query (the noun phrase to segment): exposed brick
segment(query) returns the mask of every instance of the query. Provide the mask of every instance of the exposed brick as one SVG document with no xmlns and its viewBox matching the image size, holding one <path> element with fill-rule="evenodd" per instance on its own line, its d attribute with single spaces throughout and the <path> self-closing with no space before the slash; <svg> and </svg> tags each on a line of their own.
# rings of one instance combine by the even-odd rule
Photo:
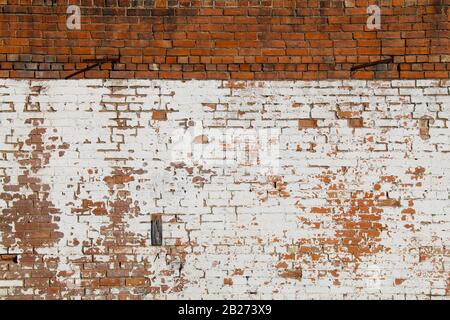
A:
<svg viewBox="0 0 450 320">
<path fill-rule="evenodd" d="M 121 286 L 123 283 L 122 279 L 118 278 L 102 278 L 104 279 L 100 279 L 99 282 L 100 286 L 110 286 L 114 287 Z"/>
<path fill-rule="evenodd" d="M 152 119 L 154 120 L 158 120 L 163 121 L 167 120 L 167 112 L 163 110 L 156 110 L 158 111 L 153 111 L 152 115 Z"/>
<path fill-rule="evenodd" d="M 303 128 L 316 128 L 317 126 L 317 119 L 301 119 L 298 121 L 298 125 L 300 129 Z"/>
</svg>

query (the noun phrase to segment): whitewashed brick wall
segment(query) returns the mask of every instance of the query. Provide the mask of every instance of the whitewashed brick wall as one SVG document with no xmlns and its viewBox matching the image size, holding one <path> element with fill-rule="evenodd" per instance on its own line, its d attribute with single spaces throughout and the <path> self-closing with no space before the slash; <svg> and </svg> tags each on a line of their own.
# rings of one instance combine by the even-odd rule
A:
<svg viewBox="0 0 450 320">
<path fill-rule="evenodd" d="M 0 80 L 0 256 L 0 298 L 170 298 L 300 299 L 321 298 L 450 298 L 450 101 L 448 80 L 345 81 L 281 81 L 259 82 L 110 80 L 30 81 Z M 151 214 L 160 214 L 163 221 L 163 247 L 152 246 L 150 240 Z"/>
</svg>

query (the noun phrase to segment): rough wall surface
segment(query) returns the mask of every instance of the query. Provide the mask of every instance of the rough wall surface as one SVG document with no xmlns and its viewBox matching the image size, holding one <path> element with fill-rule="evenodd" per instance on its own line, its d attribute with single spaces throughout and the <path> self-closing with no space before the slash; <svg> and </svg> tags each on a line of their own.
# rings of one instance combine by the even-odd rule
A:
<svg viewBox="0 0 450 320">
<path fill-rule="evenodd" d="M 449 0 L 230 0 L 0 0 L 0 78 L 62 78 L 87 66 L 86 59 L 120 56 L 120 61 L 113 65 L 108 63 L 77 76 L 81 78 L 210 79 L 231 79 L 250 80 L 307 79 L 311 80 L 335 78 L 344 79 L 449 78 L 450 66 Z M 66 27 L 68 5 L 78 5 L 81 16 L 80 29 L 71 30 Z M 371 5 L 378 5 L 381 10 L 381 27 L 372 31 L 367 26 L 368 15 L 367 8 Z M 391 56 L 395 59 L 392 63 L 350 73 L 351 67 L 357 64 L 383 59 Z"/>
<path fill-rule="evenodd" d="M 225 81 L 108 80 L 34 81 L 2 80 L 0 86 L 0 299 L 98 298 L 168 299 L 181 298 L 393 298 L 448 299 L 450 295 L 450 128 L 450 80 L 230 82 Z M 151 245 L 151 224 L 154 219 L 162 219 L 163 246 Z"/>
</svg>

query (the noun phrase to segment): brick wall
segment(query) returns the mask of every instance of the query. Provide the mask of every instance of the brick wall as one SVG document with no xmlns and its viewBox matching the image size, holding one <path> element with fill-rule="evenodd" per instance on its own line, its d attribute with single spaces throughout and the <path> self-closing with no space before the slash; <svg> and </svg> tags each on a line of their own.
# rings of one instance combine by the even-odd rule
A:
<svg viewBox="0 0 450 320">
<path fill-rule="evenodd" d="M 297 0 L 251 0 L 247 1 L 229 0 L 218 1 L 206 0 L 179 1 L 169 0 L 0 0 L 0 78 L 63 78 L 89 65 L 86 59 L 120 56 L 120 61 L 113 65 L 106 63 L 76 77 L 84 78 L 209 79 L 265 80 L 276 79 L 351 79 L 448 78 L 450 69 L 448 0 Z M 78 5 L 81 10 L 81 29 L 69 30 L 66 25 L 68 17 L 67 9 L 70 4 Z M 367 7 L 375 4 L 381 7 L 381 29 L 369 30 L 366 24 L 368 19 Z M 351 72 L 351 66 L 392 57 L 393 62 Z"/>
<path fill-rule="evenodd" d="M 449 0 L 248 0 L 201 1 L 149 0 L 0 0 L 0 299 L 64 299 L 287 298 L 395 298 L 450 299 L 449 105 L 450 101 Z M 367 7 L 376 4 L 382 9 L 380 29 L 369 28 Z M 71 4 L 80 9 L 80 28 L 68 27 Z M 354 66 L 388 59 L 392 60 L 351 71 Z M 106 58 L 90 70 L 73 74 L 99 61 Z M 70 77 L 78 80 L 44 80 Z"/>
<path fill-rule="evenodd" d="M 450 295 L 450 210 L 449 189 L 450 181 L 449 80 L 336 81 L 281 81 L 241 82 L 226 81 L 104 80 L 37 81 L 1 80 L 0 88 L 0 298 L 48 299 L 53 298 L 278 298 L 393 298 L 448 299 Z M 162 246 L 152 243 L 152 221 L 162 221 Z"/>
</svg>

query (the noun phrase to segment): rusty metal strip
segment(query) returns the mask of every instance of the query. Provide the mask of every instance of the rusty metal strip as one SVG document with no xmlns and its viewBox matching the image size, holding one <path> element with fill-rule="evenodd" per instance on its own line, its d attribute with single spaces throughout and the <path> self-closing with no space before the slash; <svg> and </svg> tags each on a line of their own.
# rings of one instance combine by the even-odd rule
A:
<svg viewBox="0 0 450 320">
<path fill-rule="evenodd" d="M 385 64 L 393 62 L 393 58 L 392 56 L 389 58 L 377 61 L 366 63 L 358 65 L 351 67 L 351 71 L 355 71 L 356 70 L 381 64 Z"/>
</svg>

